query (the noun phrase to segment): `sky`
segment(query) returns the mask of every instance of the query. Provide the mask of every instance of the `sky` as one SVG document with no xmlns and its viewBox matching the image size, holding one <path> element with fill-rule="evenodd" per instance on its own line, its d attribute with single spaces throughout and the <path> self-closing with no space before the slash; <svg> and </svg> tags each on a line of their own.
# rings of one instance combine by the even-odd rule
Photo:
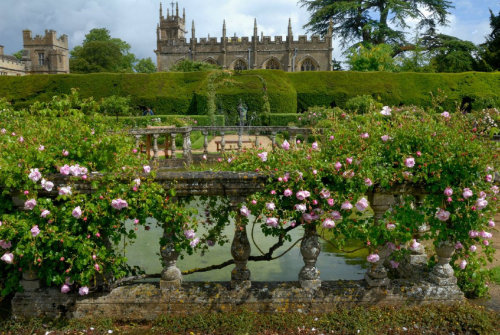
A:
<svg viewBox="0 0 500 335">
<path fill-rule="evenodd" d="M 0 45 L 5 45 L 5 54 L 11 54 L 22 49 L 22 30 L 29 29 L 35 34 L 43 35 L 46 28 L 56 30 L 58 34 L 68 34 L 70 49 L 81 44 L 86 33 L 93 28 L 108 28 L 112 37 L 120 38 L 131 45 L 131 51 L 139 58 L 151 57 L 155 62 L 156 28 L 159 18 L 159 0 L 0 0 Z M 195 21 L 197 37 L 220 37 L 222 33 L 222 21 L 226 20 L 228 36 L 251 36 L 253 32 L 253 22 L 256 17 L 260 34 L 261 30 L 265 36 L 287 35 L 288 18 L 292 18 L 293 32 L 295 36 L 308 33 L 301 27 L 308 21 L 309 13 L 298 5 L 296 0 L 179 0 L 180 14 L 185 7 L 188 35 L 191 36 L 191 20 Z M 500 0 L 456 0 L 452 2 L 455 8 L 451 9 L 448 26 L 440 28 L 440 32 L 479 44 L 485 41 L 485 36 L 491 32 L 489 25 L 489 8 L 496 14 L 500 11 Z M 334 58 L 342 59 L 339 41 L 334 41 Z M 167 1 L 163 1 L 164 16 L 170 5 Z"/>
</svg>

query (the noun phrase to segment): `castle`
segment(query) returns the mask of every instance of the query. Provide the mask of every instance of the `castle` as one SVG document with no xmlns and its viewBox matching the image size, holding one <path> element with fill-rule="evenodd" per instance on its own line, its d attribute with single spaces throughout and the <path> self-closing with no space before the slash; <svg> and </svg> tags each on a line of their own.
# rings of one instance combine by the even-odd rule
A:
<svg viewBox="0 0 500 335">
<path fill-rule="evenodd" d="M 67 35 L 63 35 L 58 38 L 55 31 L 51 30 L 46 30 L 44 36 L 38 36 L 32 37 L 31 30 L 23 30 L 23 48 L 22 61 L 13 56 L 4 55 L 4 47 L 0 45 L 0 75 L 21 76 L 31 74 L 54 74 L 69 73 L 69 56 L 68 39 Z"/>
<path fill-rule="evenodd" d="M 174 4 L 172 1 L 172 14 L 167 8 L 167 17 L 163 16 L 162 4 L 160 2 L 159 23 L 157 27 L 157 48 L 155 52 L 157 56 L 157 71 L 167 71 L 174 65 L 183 60 L 199 61 L 217 65 L 225 69 L 278 69 L 289 72 L 308 71 L 333 71 L 332 54 L 333 49 L 332 40 L 332 25 L 331 21 L 325 38 L 313 35 L 310 40 L 305 36 L 300 36 L 295 41 L 292 31 L 291 19 L 288 25 L 288 33 L 285 40 L 280 36 L 276 36 L 273 41 L 269 36 L 258 36 L 257 20 L 254 21 L 254 33 L 252 37 L 227 37 L 225 20 L 222 29 L 222 37 L 219 42 L 217 38 L 196 38 L 194 19 L 192 24 L 190 41 L 185 38 L 186 17 L 184 8 L 182 18 L 179 14 L 179 7 L 176 3 L 174 12 Z"/>
</svg>

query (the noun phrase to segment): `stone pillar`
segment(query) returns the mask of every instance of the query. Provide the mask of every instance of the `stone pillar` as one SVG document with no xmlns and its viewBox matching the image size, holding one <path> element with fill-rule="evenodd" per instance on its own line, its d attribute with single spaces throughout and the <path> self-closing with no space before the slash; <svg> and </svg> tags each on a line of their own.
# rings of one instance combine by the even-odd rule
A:
<svg viewBox="0 0 500 335">
<path fill-rule="evenodd" d="M 369 286 L 373 287 L 388 286 L 390 283 L 384 263 L 391 253 L 391 251 L 387 246 L 383 246 L 379 253 L 379 261 L 375 263 L 369 268 L 364 277 Z M 396 203 L 394 194 L 387 194 L 372 192 L 368 194 L 368 199 L 373 210 L 374 214 L 374 224 L 379 226 L 381 220 L 388 209 Z"/>
<path fill-rule="evenodd" d="M 176 264 L 179 254 L 175 249 L 172 237 L 165 226 L 164 231 L 164 239 L 167 241 L 165 246 L 162 246 L 160 250 L 164 265 L 164 268 L 161 274 L 160 287 L 162 289 L 166 289 L 175 288 L 180 286 L 183 280 L 181 271 Z"/>
<path fill-rule="evenodd" d="M 22 279 L 19 284 L 23 287 L 24 292 L 27 292 L 34 291 L 40 288 L 40 282 L 38 277 L 35 271 L 30 268 L 29 270 L 24 271 L 22 275 Z"/>
<path fill-rule="evenodd" d="M 456 285 L 457 279 L 454 275 L 454 271 L 451 265 L 449 264 L 453 255 L 455 251 L 454 245 L 449 241 L 441 241 L 436 248 L 436 253 L 438 257 L 438 262 L 433 269 L 429 276 L 429 279 L 431 282 L 441 286 L 451 286 Z"/>
<path fill-rule="evenodd" d="M 153 134 L 153 152 L 154 154 L 153 158 L 154 160 L 158 160 L 158 151 L 159 153 L 158 142 L 159 134 Z"/>
<path fill-rule="evenodd" d="M 188 165 L 191 164 L 192 160 L 192 152 L 190 134 L 191 136 L 191 131 L 190 129 L 184 133 L 183 138 L 183 156 L 186 161 Z"/>
<path fill-rule="evenodd" d="M 235 220 L 235 232 L 231 247 L 231 254 L 235 263 L 235 267 L 231 273 L 231 287 L 234 289 L 245 289 L 251 287 L 250 275 L 251 275 L 250 271 L 247 267 L 247 263 L 251 252 L 250 244 L 247 236 L 246 225 L 242 221 L 242 216 L 239 211 L 239 204 L 243 202 L 244 199 L 239 198 L 235 198 L 231 200 L 233 209 L 236 213 Z"/>
<path fill-rule="evenodd" d="M 321 287 L 320 273 L 316 266 L 316 262 L 320 253 L 321 247 L 316 232 L 316 228 L 314 224 L 304 224 L 304 237 L 301 243 L 300 250 L 305 264 L 299 274 L 299 282 L 302 288 L 315 290 Z"/>
</svg>

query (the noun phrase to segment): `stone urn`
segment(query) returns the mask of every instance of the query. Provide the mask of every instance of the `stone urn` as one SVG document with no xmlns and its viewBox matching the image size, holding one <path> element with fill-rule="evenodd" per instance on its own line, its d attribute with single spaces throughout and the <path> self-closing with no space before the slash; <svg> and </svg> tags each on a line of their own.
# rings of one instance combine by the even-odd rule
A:
<svg viewBox="0 0 500 335">
<path fill-rule="evenodd" d="M 436 248 L 436 253 L 438 257 L 438 262 L 433 269 L 429 276 L 429 280 L 434 283 L 443 286 L 454 285 L 458 282 L 454 275 L 454 271 L 450 263 L 452 257 L 455 252 L 455 248 L 453 243 L 449 241 L 441 241 Z"/>
<path fill-rule="evenodd" d="M 316 233 L 316 229 L 314 225 L 305 226 L 305 232 L 304 237 L 301 243 L 300 250 L 302 256 L 305 264 L 301 270 L 299 274 L 299 282 L 302 288 L 307 289 L 319 289 L 321 286 L 320 273 L 316 266 L 316 262 L 321 250 L 321 246 L 318 239 L 318 235 Z"/>
</svg>

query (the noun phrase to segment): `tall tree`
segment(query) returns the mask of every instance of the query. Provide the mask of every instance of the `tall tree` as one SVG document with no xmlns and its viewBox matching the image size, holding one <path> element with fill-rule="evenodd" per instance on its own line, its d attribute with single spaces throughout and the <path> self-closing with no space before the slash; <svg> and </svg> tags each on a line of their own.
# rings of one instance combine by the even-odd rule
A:
<svg viewBox="0 0 500 335">
<path fill-rule="evenodd" d="M 130 53 L 130 45 L 126 42 L 118 38 L 112 38 L 109 31 L 105 28 L 97 28 L 91 30 L 85 37 L 82 46 L 77 46 L 71 51 L 70 66 L 71 72 L 80 73 L 103 72 L 132 72 L 136 59 L 134 54 Z"/>
<path fill-rule="evenodd" d="M 478 55 L 478 47 L 471 42 L 462 40 L 455 37 L 442 34 L 439 34 L 435 36 L 425 36 L 422 40 L 422 42 L 430 56 L 430 66 L 437 72 L 461 72 L 482 70 L 481 64 L 482 62 Z"/>
<path fill-rule="evenodd" d="M 334 24 L 334 36 L 340 38 L 342 47 L 346 47 L 359 42 L 366 44 L 392 44 L 395 54 L 406 50 L 408 46 L 404 30 L 409 28 L 408 20 L 417 20 L 418 29 L 426 29 L 433 32 L 438 24 L 445 24 L 448 11 L 452 6 L 452 2 L 447 0 L 299 0 L 299 3 L 311 13 L 310 20 L 304 27 L 313 33 L 326 34 L 330 19 Z"/>
<path fill-rule="evenodd" d="M 153 63 L 152 59 L 148 57 L 149 58 L 140 59 L 134 66 L 134 68 L 135 72 L 140 73 L 154 73 L 158 70 L 157 69 L 156 65 Z"/>
<path fill-rule="evenodd" d="M 482 57 L 493 70 L 500 70 L 500 11 L 496 17 L 490 9 L 490 24 L 492 31 L 488 37 L 486 43 L 482 45 L 483 48 Z"/>
</svg>

